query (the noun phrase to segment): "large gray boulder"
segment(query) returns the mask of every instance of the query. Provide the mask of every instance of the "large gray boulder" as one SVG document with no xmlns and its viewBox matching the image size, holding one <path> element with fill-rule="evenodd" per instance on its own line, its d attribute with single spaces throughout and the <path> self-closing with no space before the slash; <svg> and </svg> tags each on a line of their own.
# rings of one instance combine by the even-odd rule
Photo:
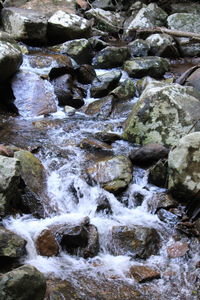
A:
<svg viewBox="0 0 200 300">
<path fill-rule="evenodd" d="M 172 36 L 165 34 L 151 34 L 146 40 L 146 41 L 148 44 L 150 49 L 149 52 L 151 55 L 155 55 L 163 57 L 170 57 L 174 58 L 179 56 L 179 53 L 177 48 L 176 43 Z"/>
<path fill-rule="evenodd" d="M 29 265 L 25 265 L 20 267 L 2 275 L 1 274 L 0 281 L 0 299 L 3 300 L 39 300 L 43 300 L 45 295 L 46 287 L 46 280 L 43 274 L 34 267 Z"/>
<path fill-rule="evenodd" d="M 198 34 L 200 30 L 199 14 L 187 13 L 177 13 L 170 15 L 167 20 L 169 29 L 171 29 L 189 32 L 196 33 Z M 200 43 L 197 43 L 188 38 L 178 38 L 180 50 L 182 55 L 185 56 L 198 56 L 200 53 Z"/>
<path fill-rule="evenodd" d="M 50 47 L 50 51 L 54 51 L 58 53 L 66 54 L 73 58 L 78 64 L 83 64 L 90 63 L 92 58 L 92 49 L 90 41 L 86 40 L 88 39 L 81 38 L 83 39 L 76 39 L 54 46 Z"/>
<path fill-rule="evenodd" d="M 15 39 L 25 41 L 30 40 L 28 41 L 44 42 L 46 41 L 47 25 L 47 17 L 39 12 L 27 9 L 18 8 L 12 7 L 8 7 L 10 8 L 4 8 L 2 11 L 2 23 L 5 31 L 11 34 Z"/>
<path fill-rule="evenodd" d="M 24 255 L 26 252 L 25 245 L 26 247 L 26 241 L 22 238 L 16 234 L 8 230 L 1 226 L 0 227 L 0 257 L 2 260 L 2 257 L 18 258 Z"/>
<path fill-rule="evenodd" d="M 122 155 L 117 156 L 109 157 L 99 161 L 89 168 L 86 171 L 92 181 L 94 181 L 99 184 L 106 190 L 113 193 L 118 193 L 126 188 L 132 179 L 132 164 L 130 160 L 126 157 Z"/>
<path fill-rule="evenodd" d="M 196 98 L 188 93 L 189 92 L 188 88 L 175 84 L 168 84 L 156 82 L 153 82 L 148 85 L 133 108 L 131 114 L 126 122 L 123 137 L 127 140 L 140 144 L 155 143 L 161 143 L 170 146 L 176 145 L 178 139 L 190 131 L 198 131 L 200 127 L 198 123 L 200 112 L 200 101 Z"/>
<path fill-rule="evenodd" d="M 14 76 L 12 80 L 12 87 L 15 98 L 15 104 L 17 108 L 20 115 L 30 117 L 37 116 L 54 112 L 57 110 L 56 105 L 56 97 L 52 86 L 47 80 L 43 80 L 36 74 L 28 72 L 23 72 L 21 71 Z"/>
<path fill-rule="evenodd" d="M 167 60 L 163 58 L 159 57 L 147 56 L 149 57 L 141 57 L 133 58 L 130 60 L 125 61 L 124 65 L 124 69 L 129 75 L 130 76 L 134 78 L 140 78 L 146 76 L 151 76 L 155 78 L 159 78 L 163 76 L 169 69 L 169 64 Z"/>
<path fill-rule="evenodd" d="M 131 35 L 131 32 L 135 30 L 135 28 L 153 28 L 157 26 L 164 26 L 166 22 L 168 16 L 165 11 L 160 8 L 157 4 L 153 3 L 152 3 L 145 7 L 141 8 L 137 14 L 127 27 L 123 28 L 125 29 L 125 35 Z"/>
<path fill-rule="evenodd" d="M 199 192 L 200 188 L 200 132 L 196 132 L 186 135 L 180 139 L 175 147 L 170 151 L 168 161 L 169 182 L 168 187 L 173 193 L 176 198 L 181 200 L 190 202 Z"/>
<path fill-rule="evenodd" d="M 17 45 L 9 36 L 1 34 L 0 37 L 0 81 L 4 81 L 10 78 L 19 68 L 22 62 L 22 53 L 20 49 Z"/>
<path fill-rule="evenodd" d="M 0 155 L 0 216 L 3 217 L 10 212 L 10 211 L 11 204 L 15 203 L 16 200 L 17 202 L 18 194 L 18 186 L 20 182 L 20 163 L 17 159 L 13 158 L 7 157 Z"/>
<path fill-rule="evenodd" d="M 61 10 L 58 10 L 48 21 L 48 36 L 50 40 L 60 42 L 64 42 L 68 40 L 71 40 L 80 38 L 89 37 L 91 29 L 91 22 L 84 18 L 77 16 L 79 15 L 71 14 L 67 13 Z"/>
</svg>

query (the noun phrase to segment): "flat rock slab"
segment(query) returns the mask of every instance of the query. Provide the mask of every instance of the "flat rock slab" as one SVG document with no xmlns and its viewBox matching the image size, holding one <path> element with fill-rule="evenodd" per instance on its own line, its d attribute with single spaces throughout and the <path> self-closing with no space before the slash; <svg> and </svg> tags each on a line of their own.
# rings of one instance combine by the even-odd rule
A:
<svg viewBox="0 0 200 300">
<path fill-rule="evenodd" d="M 12 86 L 14 94 L 16 98 L 14 103 L 16 106 L 20 115 L 24 117 L 30 117 L 37 116 L 54 112 L 57 110 L 56 105 L 56 97 L 52 86 L 47 80 L 43 80 L 37 75 L 33 73 L 25 72 L 20 72 L 13 78 L 12 82 Z"/>
</svg>

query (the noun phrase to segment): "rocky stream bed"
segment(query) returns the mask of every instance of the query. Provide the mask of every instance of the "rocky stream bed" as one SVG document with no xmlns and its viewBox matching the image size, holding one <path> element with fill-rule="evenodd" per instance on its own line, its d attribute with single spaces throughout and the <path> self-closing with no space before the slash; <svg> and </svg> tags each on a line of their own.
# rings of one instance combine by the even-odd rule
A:
<svg viewBox="0 0 200 300">
<path fill-rule="evenodd" d="M 196 1 L 150 1 L 98 0 L 92 1 L 76 0 L 6 0 L 1 2 L 0 61 L 0 271 L 0 300 L 185 300 L 198 300 L 200 296 L 200 125 L 200 39 L 173 35 L 179 31 L 197 35 L 200 31 L 200 4 Z M 159 28 L 170 30 L 170 34 L 156 32 Z"/>
</svg>

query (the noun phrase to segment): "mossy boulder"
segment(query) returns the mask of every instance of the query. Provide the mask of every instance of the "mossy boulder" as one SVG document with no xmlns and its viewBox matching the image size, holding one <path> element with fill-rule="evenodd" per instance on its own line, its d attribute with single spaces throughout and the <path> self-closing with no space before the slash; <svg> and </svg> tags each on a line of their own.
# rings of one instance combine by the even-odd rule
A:
<svg viewBox="0 0 200 300">
<path fill-rule="evenodd" d="M 25 245 L 26 247 L 26 241 L 22 238 L 16 234 L 8 230 L 1 226 L 0 227 L 0 261 L 3 257 L 18 258 L 24 255 L 26 252 Z"/>
<path fill-rule="evenodd" d="M 183 201 L 187 201 L 189 202 L 198 195 L 200 188 L 200 132 L 195 132 L 187 135 L 180 139 L 175 148 L 172 149 L 169 154 L 168 162 L 169 182 L 168 186 L 171 192 L 173 193 L 174 197 Z"/>
<path fill-rule="evenodd" d="M 116 97 L 118 101 L 124 101 L 132 99 L 135 95 L 135 83 L 130 79 L 126 79 L 117 87 L 113 90 L 112 90 L 110 94 L 115 96 L 115 99 Z"/>
<path fill-rule="evenodd" d="M 148 56 L 150 57 L 139 57 L 129 60 L 125 61 L 123 68 L 129 75 L 130 76 L 134 78 L 140 78 L 146 76 L 151 76 L 155 78 L 159 78 L 163 76 L 169 69 L 169 64 L 167 60 L 163 58 L 159 57 L 154 57 Z"/>
<path fill-rule="evenodd" d="M 177 13 L 170 15 L 167 20 L 168 26 L 171 29 L 183 31 L 196 33 L 198 34 L 200 30 L 199 14 L 191 13 Z M 198 56 L 200 53 L 200 44 L 193 40 L 188 38 L 178 38 L 177 40 L 179 44 L 181 55 L 186 56 Z"/>
<path fill-rule="evenodd" d="M 129 50 L 132 57 L 140 57 L 147 56 L 149 52 L 149 48 L 150 48 L 148 43 L 144 40 L 140 39 L 137 39 L 133 41 L 128 44 Z"/>
<path fill-rule="evenodd" d="M 15 158 L 13 158 L 7 157 L 0 155 L 0 216 L 3 217 L 7 214 L 10 213 L 10 210 L 13 204 L 17 201 L 18 197 L 18 188 L 20 181 L 20 161 Z"/>
<path fill-rule="evenodd" d="M 97 77 L 93 82 L 90 89 L 91 97 L 97 98 L 107 96 L 111 90 L 112 91 L 117 86 L 122 75 L 122 72 L 118 70 L 113 70 L 115 71 L 104 71 L 106 72 L 102 74 Z"/>
<path fill-rule="evenodd" d="M 86 170 L 87 173 L 92 181 L 94 181 L 99 184 L 106 190 L 108 191 L 116 194 L 120 192 L 126 188 L 132 179 L 132 164 L 130 160 L 126 157 L 122 155 L 118 155 L 120 156 L 114 156 L 106 158 L 102 160 L 100 160 L 91 167 Z"/>
<path fill-rule="evenodd" d="M 39 159 L 34 156 L 31 152 L 24 150 L 19 150 L 21 151 L 16 151 L 14 155 L 20 162 L 21 168 L 21 176 L 25 183 L 29 188 L 30 190 L 38 195 L 39 194 L 43 191 L 46 185 L 45 174 L 44 168 L 42 164 Z"/>
<path fill-rule="evenodd" d="M 49 50 L 55 52 L 69 55 L 71 57 L 79 64 L 83 64 L 90 63 L 92 58 L 92 49 L 90 41 L 86 40 L 88 39 L 81 38 L 80 39 L 76 39 L 57 45 L 50 47 Z"/>
<path fill-rule="evenodd" d="M 168 84 L 156 82 L 153 82 L 149 84 L 141 95 L 138 101 L 134 106 L 126 122 L 123 134 L 123 138 L 129 141 L 140 144 L 157 143 L 161 143 L 168 146 L 174 146 L 181 137 L 190 131 L 194 132 L 200 129 L 198 123 L 200 112 L 200 100 L 187 93 L 189 92 L 188 88 L 175 84 Z"/>
<path fill-rule="evenodd" d="M 128 59 L 130 55 L 127 47 L 119 47 L 109 46 L 97 53 L 93 60 L 93 66 L 96 68 L 111 68 L 118 67 L 122 66 L 124 61 Z"/>
<path fill-rule="evenodd" d="M 43 274 L 34 267 L 29 265 L 25 265 L 6 273 L 0 277 L 0 299 L 3 300 L 17 300 L 15 299 L 22 300 L 43 300 L 45 295 L 46 287 L 46 280 Z"/>
</svg>

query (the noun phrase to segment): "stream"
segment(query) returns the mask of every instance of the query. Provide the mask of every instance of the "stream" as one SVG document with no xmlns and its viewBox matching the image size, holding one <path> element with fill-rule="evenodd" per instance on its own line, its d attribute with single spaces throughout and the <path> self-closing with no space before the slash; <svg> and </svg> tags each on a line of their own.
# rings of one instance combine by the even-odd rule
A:
<svg viewBox="0 0 200 300">
<path fill-rule="evenodd" d="M 121 134 L 124 122 L 129 112 L 105 120 L 86 115 L 83 110 L 77 110 L 74 115 L 68 115 L 59 107 L 57 112 L 50 115 L 32 118 L 28 116 L 10 117 L 1 121 L 1 141 L 22 147 L 38 148 L 39 150 L 36 155 L 42 162 L 47 173 L 47 192 L 50 202 L 44 204 L 46 218 L 38 219 L 30 215 L 19 215 L 5 219 L 2 224 L 7 228 L 23 237 L 27 242 L 27 255 L 23 263 L 32 265 L 45 274 L 47 278 L 55 278 L 61 280 L 67 280 L 78 286 L 77 282 L 79 277 L 90 278 L 100 284 L 104 281 L 122 282 L 139 290 L 145 299 L 184 300 L 199 299 L 196 290 L 196 279 L 198 275 L 198 270 L 195 266 L 199 259 L 198 252 L 198 244 L 195 238 L 190 237 L 190 248 L 185 256 L 170 259 L 167 254 L 167 248 L 173 243 L 174 227 L 176 221 L 164 222 L 159 219 L 156 213 L 156 201 L 154 195 L 166 191 L 148 183 L 148 170 L 137 167 L 133 167 L 133 179 L 127 190 L 117 196 L 108 192 L 96 184 L 89 185 L 84 178 L 84 170 L 86 166 L 91 165 L 103 155 L 109 155 L 109 153 L 93 152 L 87 151 L 79 147 L 80 142 L 85 138 L 91 138 L 95 133 L 106 131 Z M 97 227 L 99 235 L 100 250 L 97 256 L 87 259 L 71 255 L 63 251 L 57 257 L 47 257 L 38 255 L 34 241 L 41 231 L 53 225 L 65 224 L 79 225 L 86 217 L 90 218 L 90 223 Z M 128 255 L 112 255 L 110 251 L 111 243 L 111 230 L 113 226 L 123 226 L 140 225 L 156 229 L 161 238 L 161 243 L 159 254 L 150 256 L 147 260 L 135 259 Z M 141 284 L 137 283 L 129 274 L 129 270 L 132 265 L 147 265 L 160 272 L 160 278 Z M 128 155 L 134 146 L 127 142 L 119 140 L 112 144 L 112 155 Z M 104 196 L 108 199 L 112 210 L 112 215 L 102 211 L 97 212 L 97 199 Z M 27 70 L 41 75 L 45 73 L 46 69 L 33 69 L 25 59 L 20 70 Z M 85 106 L 95 100 L 90 98 L 88 85 L 88 93 L 85 99 Z M 188 237 L 181 235 L 181 242 L 188 242 Z M 144 200 L 138 203 L 137 194 L 141 194 Z M 84 296 L 84 291 L 81 299 L 96 299 Z M 138 98 L 133 98 L 130 103 L 133 104 Z M 97 71 L 97 75 L 106 70 Z M 126 78 L 125 72 L 121 80 Z"/>
</svg>

